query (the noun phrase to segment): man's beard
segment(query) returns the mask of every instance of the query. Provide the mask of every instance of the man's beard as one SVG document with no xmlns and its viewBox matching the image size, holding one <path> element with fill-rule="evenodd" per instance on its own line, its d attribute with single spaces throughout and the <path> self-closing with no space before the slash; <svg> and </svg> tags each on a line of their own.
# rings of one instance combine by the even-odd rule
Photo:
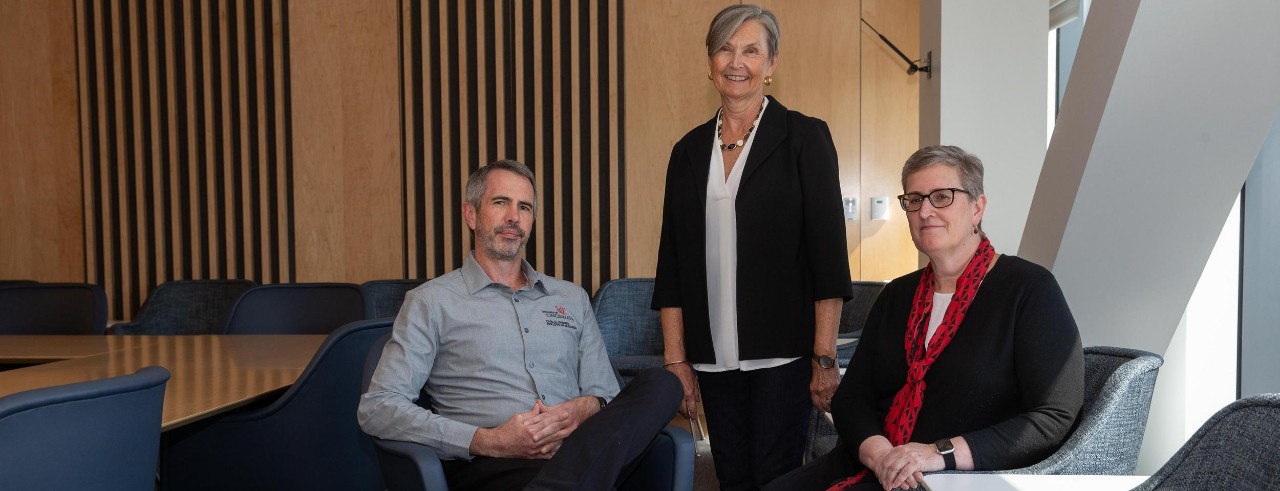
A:
<svg viewBox="0 0 1280 491">
<path fill-rule="evenodd" d="M 502 260 L 510 260 L 518 258 L 524 247 L 527 242 L 527 237 L 519 227 L 515 225 L 504 225 L 494 229 L 490 239 L 486 245 L 485 249 L 487 254 L 490 258 Z M 507 230 L 513 230 L 520 235 L 519 239 L 515 247 L 509 251 L 501 249 L 507 242 L 504 240 L 499 239 L 500 235 Z"/>
</svg>

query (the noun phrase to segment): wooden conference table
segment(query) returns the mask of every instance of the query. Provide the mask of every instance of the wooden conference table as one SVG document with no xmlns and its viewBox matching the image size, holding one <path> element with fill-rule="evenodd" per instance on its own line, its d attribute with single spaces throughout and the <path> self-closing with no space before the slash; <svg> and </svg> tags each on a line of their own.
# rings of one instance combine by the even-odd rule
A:
<svg viewBox="0 0 1280 491">
<path fill-rule="evenodd" d="M 325 335 L 259 335 L 95 336 L 0 335 L 0 364 L 44 363 L 37 365 L 0 372 L 0 397 L 32 389 L 130 374 L 143 367 L 155 365 L 165 367 L 171 374 L 166 388 L 162 416 L 162 430 L 167 430 L 236 408 L 286 388 L 294 383 L 325 339 Z"/>
</svg>

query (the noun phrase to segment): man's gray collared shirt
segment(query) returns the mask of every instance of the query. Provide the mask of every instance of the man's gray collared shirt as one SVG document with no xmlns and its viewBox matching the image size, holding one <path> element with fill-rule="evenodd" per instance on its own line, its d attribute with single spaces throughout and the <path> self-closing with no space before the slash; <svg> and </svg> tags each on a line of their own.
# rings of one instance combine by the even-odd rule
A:
<svg viewBox="0 0 1280 491">
<path fill-rule="evenodd" d="M 576 285 L 537 273 L 527 262 L 522 263 L 527 285 L 517 291 L 491 280 L 470 254 L 462 267 L 409 292 L 397 318 L 392 333 L 358 410 L 360 422 L 365 432 L 386 439 L 413 441 L 435 448 L 443 458 L 469 458 L 469 446 L 477 427 L 495 428 L 517 413 L 529 411 L 538 398 L 548 407 L 579 396 L 601 396 L 611 399 L 619 390 L 586 292 Z M 414 402 L 423 387 L 433 400 L 431 412 L 418 407 Z"/>
</svg>

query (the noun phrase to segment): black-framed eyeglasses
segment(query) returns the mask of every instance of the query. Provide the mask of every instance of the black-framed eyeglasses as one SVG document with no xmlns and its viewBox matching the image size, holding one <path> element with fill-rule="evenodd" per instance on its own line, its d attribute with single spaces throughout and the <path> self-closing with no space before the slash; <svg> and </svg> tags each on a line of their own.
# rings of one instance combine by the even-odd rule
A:
<svg viewBox="0 0 1280 491">
<path fill-rule="evenodd" d="M 907 212 L 914 212 L 920 210 L 926 197 L 930 203 L 935 208 L 944 208 L 953 204 L 955 193 L 960 192 L 971 194 L 967 190 L 959 188 L 942 188 L 931 191 L 928 195 L 924 195 L 917 193 L 906 193 L 897 197 L 903 210 Z"/>
</svg>

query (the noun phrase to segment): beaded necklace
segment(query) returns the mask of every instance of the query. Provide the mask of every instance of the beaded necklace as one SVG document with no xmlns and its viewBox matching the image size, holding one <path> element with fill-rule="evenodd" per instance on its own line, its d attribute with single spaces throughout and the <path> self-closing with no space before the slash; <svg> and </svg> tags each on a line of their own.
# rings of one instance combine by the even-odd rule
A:
<svg viewBox="0 0 1280 491">
<path fill-rule="evenodd" d="M 723 144 L 722 129 L 722 125 L 723 121 L 722 117 L 723 107 L 717 115 L 717 140 L 719 148 L 723 151 L 730 151 L 744 146 L 747 140 L 758 123 L 764 108 L 763 100 L 759 111 L 752 125 L 740 139 L 735 142 L 727 144 Z"/>
</svg>

